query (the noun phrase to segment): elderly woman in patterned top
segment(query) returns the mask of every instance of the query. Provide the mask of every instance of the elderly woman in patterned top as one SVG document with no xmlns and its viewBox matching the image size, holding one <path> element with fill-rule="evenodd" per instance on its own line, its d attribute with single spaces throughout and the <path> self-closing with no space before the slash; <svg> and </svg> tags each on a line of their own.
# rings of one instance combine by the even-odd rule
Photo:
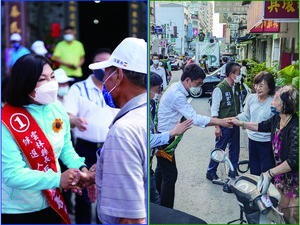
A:
<svg viewBox="0 0 300 225">
<path fill-rule="evenodd" d="M 275 162 L 276 163 L 275 167 L 266 172 L 270 179 L 274 177 L 274 184 L 281 193 L 281 200 L 279 208 L 291 222 L 298 224 L 298 208 L 299 186 L 299 119 L 297 115 L 299 104 L 299 96 L 298 89 L 291 85 L 288 85 L 281 88 L 277 91 L 271 104 L 271 109 L 275 115 L 268 120 L 258 123 L 241 121 L 234 119 L 232 120 L 233 124 L 255 131 L 264 132 L 271 132 L 271 136 L 272 146 Z M 291 210 L 285 212 L 284 208 L 291 207 Z"/>
</svg>

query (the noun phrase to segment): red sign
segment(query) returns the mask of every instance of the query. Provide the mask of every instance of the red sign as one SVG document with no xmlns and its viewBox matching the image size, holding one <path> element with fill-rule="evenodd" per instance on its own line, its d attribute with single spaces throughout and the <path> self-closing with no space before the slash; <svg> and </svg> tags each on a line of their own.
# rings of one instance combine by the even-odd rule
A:
<svg viewBox="0 0 300 225">
<path fill-rule="evenodd" d="M 264 16 L 265 19 L 276 19 L 295 18 L 299 18 L 299 2 L 297 1 L 265 1 Z"/>
<path fill-rule="evenodd" d="M 264 20 L 261 24 L 257 26 L 250 30 L 251 33 L 275 33 L 279 32 L 279 23 L 274 22 L 271 20 Z"/>
<path fill-rule="evenodd" d="M 52 37 L 56 38 L 60 36 L 60 24 L 58 23 L 52 23 L 51 26 L 51 37 Z"/>
</svg>

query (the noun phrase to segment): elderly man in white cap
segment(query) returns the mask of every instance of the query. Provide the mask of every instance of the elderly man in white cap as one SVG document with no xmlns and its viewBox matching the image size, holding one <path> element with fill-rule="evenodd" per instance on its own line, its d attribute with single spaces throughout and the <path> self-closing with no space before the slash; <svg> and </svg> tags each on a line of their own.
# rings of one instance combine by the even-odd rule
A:
<svg viewBox="0 0 300 225">
<path fill-rule="evenodd" d="M 147 141 L 147 44 L 144 40 L 135 38 L 125 38 L 117 47 L 107 61 L 92 64 L 88 67 L 93 70 L 105 68 L 105 72 L 103 90 L 103 95 L 105 100 L 108 105 L 114 108 L 120 108 L 119 112 L 114 119 L 111 125 L 104 144 L 102 150 L 97 152 L 97 164 L 93 165 L 88 173 L 83 173 L 81 177 L 81 182 L 85 182 L 87 186 L 95 180 L 97 185 L 98 193 L 97 209 L 99 220 L 104 224 L 145 224 L 147 215 L 147 190 L 148 186 L 147 177 L 148 166 Z"/>
<path fill-rule="evenodd" d="M 35 54 L 45 56 L 46 53 L 48 52 L 47 49 L 46 49 L 43 41 L 38 40 L 36 41 L 31 45 L 31 49 Z"/>
<path fill-rule="evenodd" d="M 63 69 L 59 68 L 59 69 L 54 70 L 55 77 L 57 81 L 59 86 L 57 96 L 58 94 L 58 98 L 62 103 L 64 106 L 65 98 L 69 91 L 69 83 L 70 81 L 74 81 L 74 78 L 69 78 L 66 73 Z"/>
<path fill-rule="evenodd" d="M 10 36 L 10 40 L 13 47 L 12 51 L 11 49 L 10 62 L 9 74 L 10 76 L 11 69 L 12 67 L 18 59 L 24 55 L 32 53 L 27 48 L 21 45 L 22 38 L 20 34 L 18 33 L 14 33 Z"/>
</svg>

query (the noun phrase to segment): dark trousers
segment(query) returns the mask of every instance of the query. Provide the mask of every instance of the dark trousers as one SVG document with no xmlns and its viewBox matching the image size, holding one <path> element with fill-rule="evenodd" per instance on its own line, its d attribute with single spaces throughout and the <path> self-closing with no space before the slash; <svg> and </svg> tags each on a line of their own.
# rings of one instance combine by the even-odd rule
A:
<svg viewBox="0 0 300 225">
<path fill-rule="evenodd" d="M 258 176 L 262 173 L 267 171 L 275 166 L 274 156 L 272 150 L 272 146 L 271 141 L 267 142 L 260 142 L 252 140 L 249 137 L 249 163 L 250 173 L 254 175 L 258 175 Z"/>
<path fill-rule="evenodd" d="M 156 178 L 153 170 L 152 169 L 151 167 L 150 169 L 150 202 L 157 204 L 160 204 L 160 196 L 158 190 L 157 192 L 156 183 Z"/>
<path fill-rule="evenodd" d="M 82 195 L 76 195 L 75 200 L 76 204 L 75 205 L 75 220 L 77 224 L 90 224 L 91 222 L 91 203 L 89 199 L 87 190 L 86 188 L 82 190 Z M 88 168 L 89 169 L 92 165 L 96 163 L 97 160 L 96 155 L 97 148 L 91 147 L 81 143 L 77 142 L 75 146 L 75 149 L 79 156 L 84 157 L 85 157 L 85 162 Z"/>
<path fill-rule="evenodd" d="M 163 157 L 157 157 L 157 166 L 155 171 L 156 181 L 156 186 L 157 190 L 160 194 L 161 201 L 161 205 L 169 208 L 173 208 L 174 204 L 175 192 L 175 185 L 177 178 L 178 173 L 177 170 L 175 158 L 175 154 L 173 157 L 173 161 L 172 162 L 167 159 Z"/>
<path fill-rule="evenodd" d="M 4 224 L 61 224 L 61 218 L 58 213 L 57 213 L 50 207 L 47 208 L 39 211 L 29 213 L 11 214 L 1 214 L 1 223 Z"/>
<path fill-rule="evenodd" d="M 216 137 L 216 141 L 215 148 L 219 148 L 223 150 L 225 150 L 227 146 L 227 143 L 229 146 L 229 158 L 235 169 L 238 167 L 239 156 L 240 150 L 240 130 L 238 126 L 233 126 L 233 129 L 220 126 L 222 132 L 222 136 L 218 140 Z M 208 173 L 212 175 L 216 175 L 217 169 L 219 163 L 214 161 L 211 158 L 210 161 L 207 172 Z"/>
</svg>

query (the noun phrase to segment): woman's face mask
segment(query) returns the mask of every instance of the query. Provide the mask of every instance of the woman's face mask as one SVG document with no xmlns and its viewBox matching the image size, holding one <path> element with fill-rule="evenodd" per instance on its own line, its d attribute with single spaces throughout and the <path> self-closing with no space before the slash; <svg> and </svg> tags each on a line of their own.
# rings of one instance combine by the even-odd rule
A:
<svg viewBox="0 0 300 225">
<path fill-rule="evenodd" d="M 30 95 L 29 96 L 35 101 L 43 105 L 53 103 L 56 101 L 57 97 L 58 88 L 58 84 L 56 80 L 52 81 L 50 81 L 43 84 L 35 89 L 35 95 L 34 97 Z"/>
</svg>

